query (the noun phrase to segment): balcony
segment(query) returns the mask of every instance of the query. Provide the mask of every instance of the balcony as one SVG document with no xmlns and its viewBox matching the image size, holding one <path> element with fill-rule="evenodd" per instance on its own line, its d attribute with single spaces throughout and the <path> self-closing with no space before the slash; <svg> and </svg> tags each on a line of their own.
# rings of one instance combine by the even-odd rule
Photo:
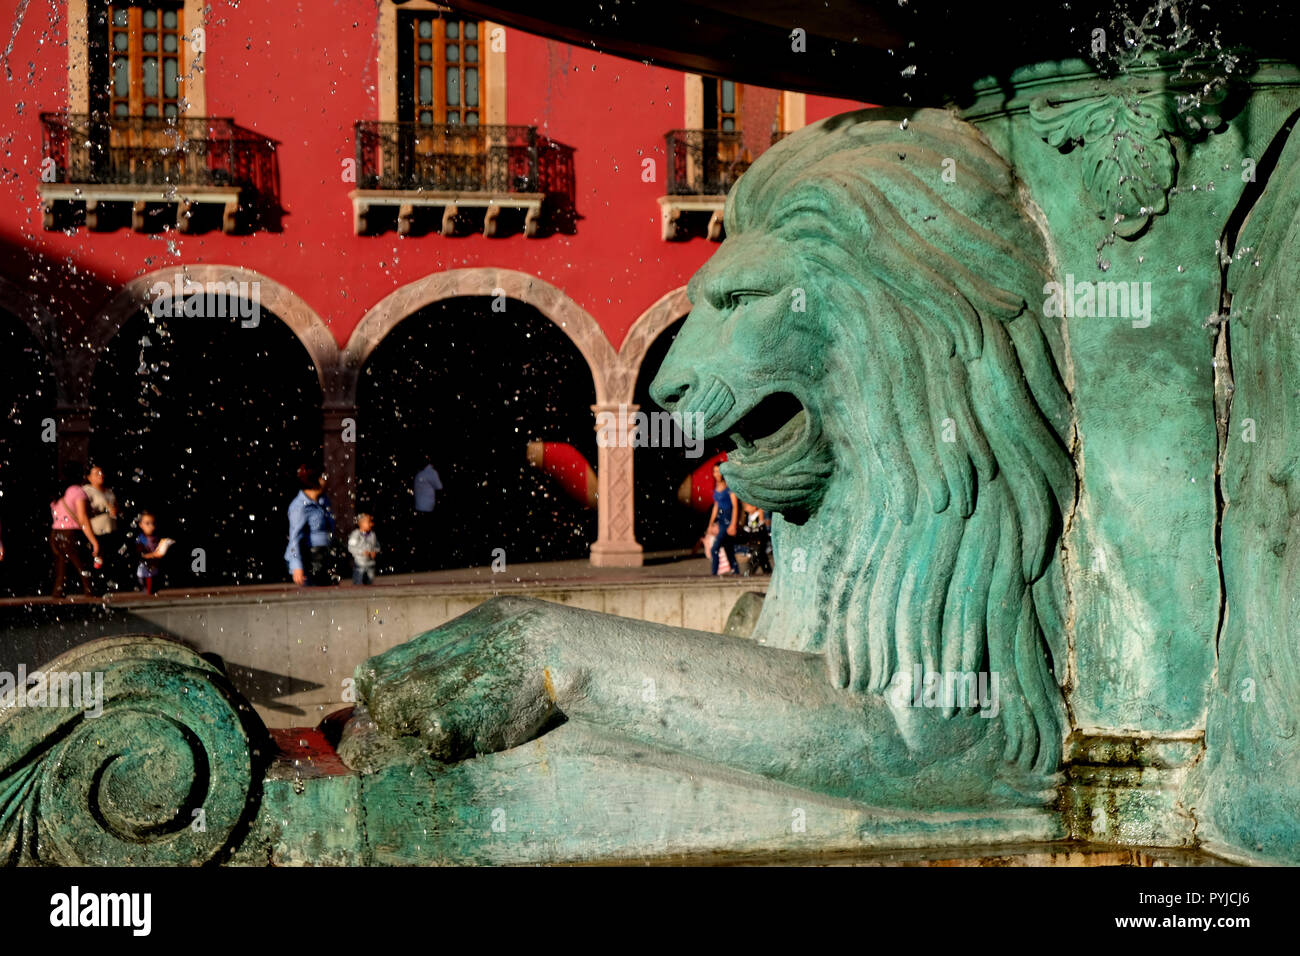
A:
<svg viewBox="0 0 1300 956">
<path fill-rule="evenodd" d="M 560 208 L 572 208 L 573 182 L 572 149 L 539 136 L 534 127 L 489 125 L 431 125 L 361 121 L 356 124 L 357 188 L 351 194 L 356 235 L 382 231 L 395 225 L 398 234 L 405 236 L 428 231 L 433 224 L 442 236 L 451 236 L 468 229 L 495 238 L 509 233 L 512 219 L 530 239 L 540 233 L 544 208 L 552 198 Z"/>
<path fill-rule="evenodd" d="M 74 227 L 82 221 L 90 230 L 111 229 L 129 217 L 131 229 L 142 232 L 171 227 L 184 234 L 217 224 L 223 232 L 233 233 L 267 224 L 279 211 L 275 143 L 221 117 L 154 118 L 44 113 L 41 117 L 43 128 L 43 155 L 40 190 L 46 230 Z"/>
<path fill-rule="evenodd" d="M 720 241 L 723 234 L 722 214 L 726 195 L 750 164 L 751 159 L 741 131 L 697 130 L 674 130 L 666 134 L 667 178 L 667 195 L 660 198 L 662 233 L 663 240 L 685 238 L 693 233 L 689 222 L 702 214 L 709 216 L 705 232 L 710 240 Z"/>
</svg>

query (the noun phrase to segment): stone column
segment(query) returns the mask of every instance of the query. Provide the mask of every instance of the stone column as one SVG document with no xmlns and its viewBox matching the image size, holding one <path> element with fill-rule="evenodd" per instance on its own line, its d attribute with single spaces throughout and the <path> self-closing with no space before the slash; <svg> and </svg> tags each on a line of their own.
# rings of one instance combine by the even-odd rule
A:
<svg viewBox="0 0 1300 956">
<path fill-rule="evenodd" d="M 336 521 L 337 533 L 344 536 L 349 533 L 355 522 L 356 462 L 356 407 L 351 405 L 328 405 L 323 410 L 323 465 L 327 478 L 327 491 Z"/>
<path fill-rule="evenodd" d="M 634 524 L 634 488 L 633 475 L 634 449 L 631 443 L 631 418 L 640 406 L 632 404 L 601 403 L 591 406 L 599 424 L 601 413 L 611 413 L 618 424 L 614 441 L 598 441 L 597 479 L 598 507 L 598 537 L 591 547 L 591 562 L 593 566 L 607 567 L 612 566 L 635 567 L 643 564 L 642 547 L 635 539 Z"/>
<path fill-rule="evenodd" d="M 89 407 L 82 405 L 68 405 L 60 403 L 56 409 L 57 466 L 61 473 L 66 464 L 73 463 L 85 467 L 88 463 L 91 414 Z"/>
</svg>

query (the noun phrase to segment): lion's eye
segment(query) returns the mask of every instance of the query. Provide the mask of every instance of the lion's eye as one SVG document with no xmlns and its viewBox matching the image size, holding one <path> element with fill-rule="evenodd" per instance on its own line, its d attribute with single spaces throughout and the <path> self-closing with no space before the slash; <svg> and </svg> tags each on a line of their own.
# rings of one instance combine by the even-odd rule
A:
<svg viewBox="0 0 1300 956">
<path fill-rule="evenodd" d="M 728 305 L 732 308 L 749 304 L 757 299 L 769 296 L 771 294 L 764 291 L 756 290 L 741 289 L 732 291 L 727 294 L 727 299 Z"/>
</svg>

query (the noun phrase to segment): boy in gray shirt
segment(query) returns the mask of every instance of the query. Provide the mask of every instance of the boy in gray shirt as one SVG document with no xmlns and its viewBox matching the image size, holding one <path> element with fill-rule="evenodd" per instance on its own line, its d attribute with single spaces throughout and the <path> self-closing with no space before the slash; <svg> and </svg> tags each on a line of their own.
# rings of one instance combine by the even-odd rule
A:
<svg viewBox="0 0 1300 956">
<path fill-rule="evenodd" d="M 365 585 L 372 584 L 375 576 L 376 558 L 381 548 L 373 529 L 374 523 L 373 518 L 368 512 L 357 515 L 358 527 L 351 532 L 348 541 L 348 548 L 354 561 L 353 585 Z"/>
</svg>

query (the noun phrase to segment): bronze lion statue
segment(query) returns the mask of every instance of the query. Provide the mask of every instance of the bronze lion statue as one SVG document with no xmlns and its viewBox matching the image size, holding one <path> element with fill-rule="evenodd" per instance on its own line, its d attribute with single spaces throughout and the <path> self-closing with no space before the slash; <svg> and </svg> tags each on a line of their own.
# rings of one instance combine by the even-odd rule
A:
<svg viewBox="0 0 1300 956">
<path fill-rule="evenodd" d="M 735 447 L 723 471 L 738 496 L 774 512 L 775 573 L 753 640 L 633 621 L 522 598 L 499 598 L 358 668 L 359 714 L 386 738 L 415 739 L 435 759 L 450 762 L 516 747 L 568 721 L 726 768 L 874 806 L 919 810 L 1041 805 L 1053 798 L 1064 740 L 1065 596 L 1060 543 L 1077 485 L 1071 453 L 1073 421 L 1059 321 L 1044 317 L 1042 289 L 1051 278 L 1047 246 L 1011 168 L 972 127 L 946 112 L 870 110 L 826 119 L 777 144 L 745 173 L 726 201 L 726 242 L 689 283 L 693 308 L 656 376 L 651 393 L 664 408 L 703 421 L 706 436 L 727 436 Z M 658 689 L 654 707 L 641 698 L 645 677 Z"/>
</svg>

